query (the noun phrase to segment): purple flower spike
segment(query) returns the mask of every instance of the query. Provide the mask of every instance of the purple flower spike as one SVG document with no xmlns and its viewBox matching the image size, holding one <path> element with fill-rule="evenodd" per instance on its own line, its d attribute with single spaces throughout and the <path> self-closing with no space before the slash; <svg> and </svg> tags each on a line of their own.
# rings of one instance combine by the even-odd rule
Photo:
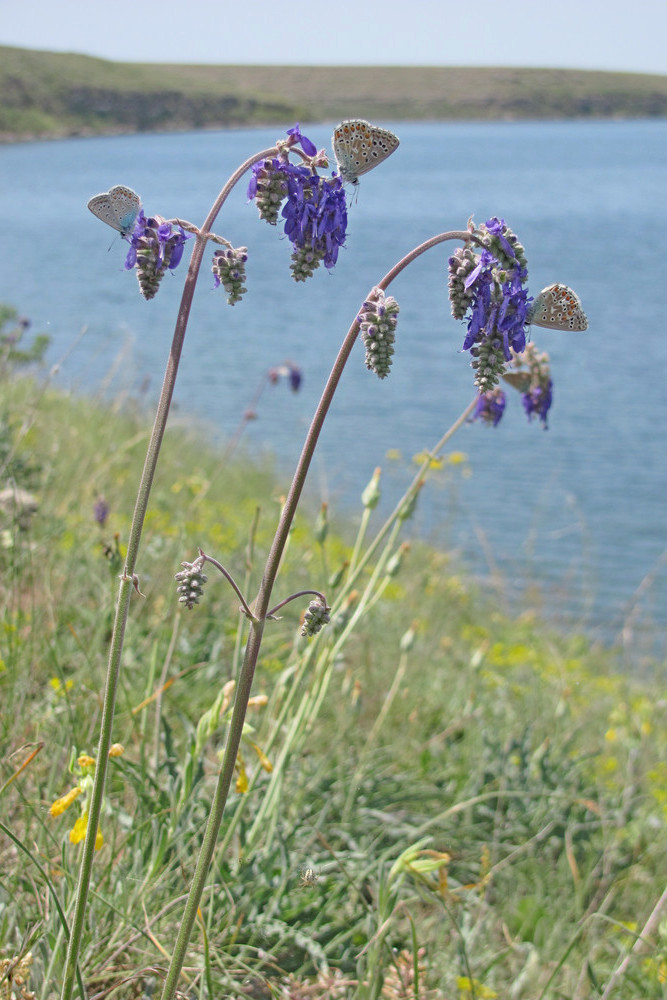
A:
<svg viewBox="0 0 667 1000">
<path fill-rule="evenodd" d="M 553 383 L 550 378 L 547 385 L 538 385 L 531 387 L 530 391 L 522 395 L 522 403 L 529 420 L 532 420 L 533 416 L 537 415 L 542 422 L 545 430 L 549 428 L 547 423 L 548 413 L 553 401 Z"/>
<path fill-rule="evenodd" d="M 514 352 L 521 353 L 526 345 L 525 327 L 528 313 L 528 295 L 523 285 L 527 275 L 524 249 L 502 219 L 491 218 L 474 233 L 482 244 L 481 252 L 469 245 L 455 252 L 449 259 L 449 291 L 453 316 L 458 319 L 467 318 L 467 327 L 462 350 L 470 350 L 475 371 L 475 384 L 482 395 L 496 386 Z"/>
<path fill-rule="evenodd" d="M 479 419 L 489 426 L 497 426 L 503 415 L 506 403 L 505 393 L 501 389 L 497 388 L 480 395 L 474 410 L 469 422 Z"/>
<path fill-rule="evenodd" d="M 130 245 L 125 262 L 125 269 L 130 270 L 136 266 L 141 294 L 147 299 L 153 298 L 157 292 L 161 280 L 167 268 L 174 271 L 182 259 L 185 242 L 190 237 L 179 225 L 175 230 L 171 223 L 167 223 L 159 217 L 145 218 L 144 211 L 140 210 L 132 233 L 127 237 Z"/>
</svg>

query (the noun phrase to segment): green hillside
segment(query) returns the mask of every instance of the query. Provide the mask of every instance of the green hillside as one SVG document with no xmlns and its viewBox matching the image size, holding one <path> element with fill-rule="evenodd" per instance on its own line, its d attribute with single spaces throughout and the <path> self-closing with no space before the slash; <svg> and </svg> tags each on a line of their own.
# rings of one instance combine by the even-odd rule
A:
<svg viewBox="0 0 667 1000">
<path fill-rule="evenodd" d="M 76 54 L 51 53 L 0 46 L 0 139 L 7 141 L 39 137 L 213 128 L 304 121 L 323 121 L 357 115 L 382 120 L 486 120 L 662 117 L 667 116 L 667 76 L 573 70 L 510 68 L 217 66 L 118 63 Z"/>
</svg>

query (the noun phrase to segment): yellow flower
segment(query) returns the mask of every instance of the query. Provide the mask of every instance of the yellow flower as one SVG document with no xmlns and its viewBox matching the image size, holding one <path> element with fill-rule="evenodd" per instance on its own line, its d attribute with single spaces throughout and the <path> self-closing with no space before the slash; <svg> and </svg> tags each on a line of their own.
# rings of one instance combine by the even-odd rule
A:
<svg viewBox="0 0 667 1000">
<path fill-rule="evenodd" d="M 95 759 L 89 755 L 85 754 L 81 754 L 77 759 L 77 765 L 82 769 L 90 768 L 94 768 L 95 764 Z"/>
<path fill-rule="evenodd" d="M 261 767 L 270 774 L 273 770 L 273 766 L 272 764 L 264 752 L 258 745 L 249 740 L 259 759 Z"/>
<path fill-rule="evenodd" d="M 415 464 L 421 465 L 427 462 L 430 469 L 441 469 L 444 464 L 444 458 L 440 456 L 434 456 L 426 451 L 422 451 L 413 456 L 412 462 Z"/>
<path fill-rule="evenodd" d="M 119 743 L 115 743 L 110 746 L 109 752 L 109 757 L 111 758 L 118 757 L 124 754 L 124 746 Z"/>
<path fill-rule="evenodd" d="M 82 790 L 80 787 L 75 787 L 68 792 L 63 796 L 55 800 L 52 804 L 49 810 L 49 814 L 53 817 L 61 816 L 76 799 L 81 794 Z"/>
<path fill-rule="evenodd" d="M 458 977 L 457 984 L 459 988 L 461 1000 L 469 1000 L 473 995 L 480 1000 L 492 1000 L 499 995 L 494 990 L 485 986 L 477 980 L 472 981 L 467 977 Z"/>
<path fill-rule="evenodd" d="M 88 824 L 88 813 L 83 813 L 76 821 L 69 835 L 69 839 L 72 844 L 77 844 L 85 838 Z M 103 835 L 98 827 L 95 843 L 95 851 L 99 850 L 103 844 Z"/>
<path fill-rule="evenodd" d="M 248 791 L 249 784 L 244 762 L 240 753 L 239 753 L 236 764 L 236 768 L 238 775 L 236 783 L 236 792 L 240 794 L 244 794 Z"/>
</svg>

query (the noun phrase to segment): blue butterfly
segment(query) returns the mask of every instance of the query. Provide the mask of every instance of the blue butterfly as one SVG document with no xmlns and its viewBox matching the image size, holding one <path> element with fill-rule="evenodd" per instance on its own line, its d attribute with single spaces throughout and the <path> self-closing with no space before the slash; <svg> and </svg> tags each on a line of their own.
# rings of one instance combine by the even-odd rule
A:
<svg viewBox="0 0 667 1000">
<path fill-rule="evenodd" d="M 88 207 L 92 213 L 123 236 L 128 235 L 132 230 L 141 207 L 141 199 L 131 188 L 121 185 L 116 185 L 107 192 L 93 197 L 88 201 Z"/>
</svg>

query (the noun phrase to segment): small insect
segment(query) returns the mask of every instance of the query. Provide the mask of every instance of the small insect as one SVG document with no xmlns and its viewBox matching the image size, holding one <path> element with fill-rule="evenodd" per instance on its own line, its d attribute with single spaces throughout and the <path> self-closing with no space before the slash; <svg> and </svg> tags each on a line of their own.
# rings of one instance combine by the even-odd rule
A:
<svg viewBox="0 0 667 1000">
<path fill-rule="evenodd" d="M 319 877 L 313 868 L 307 867 L 300 872 L 300 885 L 303 887 L 315 885 Z"/>
<path fill-rule="evenodd" d="M 88 202 L 88 207 L 93 214 L 108 225 L 125 236 L 132 231 L 141 206 L 141 198 L 131 189 L 123 185 L 116 185 L 107 192 L 92 197 Z"/>
<path fill-rule="evenodd" d="M 510 371 L 504 373 L 502 376 L 505 381 L 522 393 L 526 393 L 530 389 L 531 383 L 531 376 L 529 372 L 523 371 Z"/>
<path fill-rule="evenodd" d="M 373 125 L 361 119 L 343 121 L 334 131 L 332 138 L 332 144 L 341 179 L 354 185 L 358 184 L 358 177 L 381 163 L 395 151 L 399 144 L 399 140 L 395 134 L 390 131 Z"/>
<path fill-rule="evenodd" d="M 532 304 L 529 316 L 529 323 L 551 329 L 571 331 L 585 331 L 588 327 L 588 321 L 577 294 L 566 285 L 557 283 L 546 287 L 536 297 Z"/>
</svg>

